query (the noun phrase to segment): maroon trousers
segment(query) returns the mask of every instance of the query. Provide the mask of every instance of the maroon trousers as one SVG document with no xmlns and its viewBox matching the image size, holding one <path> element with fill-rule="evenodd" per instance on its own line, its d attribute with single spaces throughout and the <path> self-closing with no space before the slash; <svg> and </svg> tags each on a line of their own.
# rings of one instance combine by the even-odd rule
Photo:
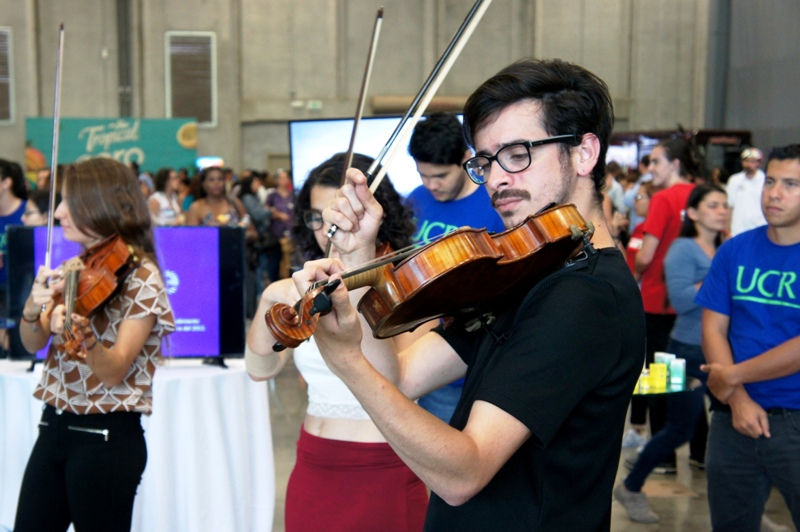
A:
<svg viewBox="0 0 800 532">
<path fill-rule="evenodd" d="M 423 529 L 428 500 L 427 488 L 386 443 L 361 443 L 326 439 L 313 436 L 302 429 L 297 445 L 297 461 L 288 481 L 285 514 L 287 532 L 303 532 L 313 530 L 339 531 L 372 530 L 406 532 L 417 532 Z"/>
</svg>

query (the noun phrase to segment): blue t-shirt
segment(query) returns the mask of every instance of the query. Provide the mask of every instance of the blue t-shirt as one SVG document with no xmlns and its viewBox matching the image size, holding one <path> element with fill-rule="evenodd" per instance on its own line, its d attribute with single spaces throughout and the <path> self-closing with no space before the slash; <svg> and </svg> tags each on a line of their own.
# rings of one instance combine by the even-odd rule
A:
<svg viewBox="0 0 800 532">
<path fill-rule="evenodd" d="M 741 362 L 757 356 L 774 347 L 800 334 L 800 243 L 787 246 L 779 246 L 770 241 L 767 235 L 767 226 L 762 226 L 736 236 L 721 246 L 712 262 L 711 268 L 696 298 L 696 302 L 703 307 L 728 316 L 730 320 L 728 336 L 735 362 Z M 744 385 L 750 397 L 765 409 L 777 407 L 800 409 L 800 372 L 785 377 Z"/>
<path fill-rule="evenodd" d="M 492 206 L 486 189 L 482 186 L 465 198 L 444 202 L 437 201 L 434 196 L 421 184 L 408 197 L 409 203 L 414 210 L 416 218 L 417 231 L 413 238 L 414 241 L 427 243 L 462 226 L 468 226 L 474 228 L 485 228 L 489 231 L 498 233 L 504 231 L 505 227 L 502 220 Z"/>
<path fill-rule="evenodd" d="M 443 235 L 465 226 L 479 229 L 485 228 L 491 233 L 498 233 L 506 230 L 503 221 L 491 205 L 490 199 L 484 186 L 480 186 L 470 195 L 460 199 L 444 202 L 438 201 L 424 186 L 420 185 L 408 196 L 408 201 L 415 214 L 417 230 L 413 238 L 414 242 L 428 243 Z M 459 379 L 450 385 L 458 387 L 463 386 L 463 379 Z"/>
</svg>

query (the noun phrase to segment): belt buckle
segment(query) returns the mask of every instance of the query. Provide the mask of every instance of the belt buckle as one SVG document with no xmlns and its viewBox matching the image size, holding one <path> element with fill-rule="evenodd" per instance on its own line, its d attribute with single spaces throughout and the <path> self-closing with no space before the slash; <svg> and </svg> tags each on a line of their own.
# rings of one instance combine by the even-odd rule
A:
<svg viewBox="0 0 800 532">
<path fill-rule="evenodd" d="M 55 411 L 56 415 L 60 415 L 59 416 L 63 414 L 64 410 L 59 408 L 56 408 Z"/>
</svg>

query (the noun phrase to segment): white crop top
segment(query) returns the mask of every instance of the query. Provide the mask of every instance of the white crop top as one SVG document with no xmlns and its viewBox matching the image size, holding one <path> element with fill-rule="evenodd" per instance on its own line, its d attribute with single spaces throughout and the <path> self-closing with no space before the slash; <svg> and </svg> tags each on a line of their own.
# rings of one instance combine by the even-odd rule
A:
<svg viewBox="0 0 800 532">
<path fill-rule="evenodd" d="M 308 341 L 304 342 L 294 350 L 294 362 L 308 386 L 308 397 L 309 401 L 307 414 L 325 418 L 350 419 L 369 419 L 369 416 L 349 389 L 338 377 L 333 374 L 324 361 L 313 338 Z"/>
</svg>

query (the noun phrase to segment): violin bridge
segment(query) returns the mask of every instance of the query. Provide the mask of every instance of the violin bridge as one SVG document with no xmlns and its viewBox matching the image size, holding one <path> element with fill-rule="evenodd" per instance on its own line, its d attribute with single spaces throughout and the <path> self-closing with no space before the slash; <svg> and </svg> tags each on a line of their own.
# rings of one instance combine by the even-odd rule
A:
<svg viewBox="0 0 800 532">
<path fill-rule="evenodd" d="M 136 253 L 135 249 L 130 245 L 126 245 L 130 255 L 130 259 L 129 259 L 131 264 L 138 264 L 139 262 L 139 258 L 136 254 Z"/>
<path fill-rule="evenodd" d="M 85 265 L 82 260 L 78 257 L 73 257 L 65 262 L 63 265 L 64 272 L 79 271 L 85 269 Z"/>
</svg>

